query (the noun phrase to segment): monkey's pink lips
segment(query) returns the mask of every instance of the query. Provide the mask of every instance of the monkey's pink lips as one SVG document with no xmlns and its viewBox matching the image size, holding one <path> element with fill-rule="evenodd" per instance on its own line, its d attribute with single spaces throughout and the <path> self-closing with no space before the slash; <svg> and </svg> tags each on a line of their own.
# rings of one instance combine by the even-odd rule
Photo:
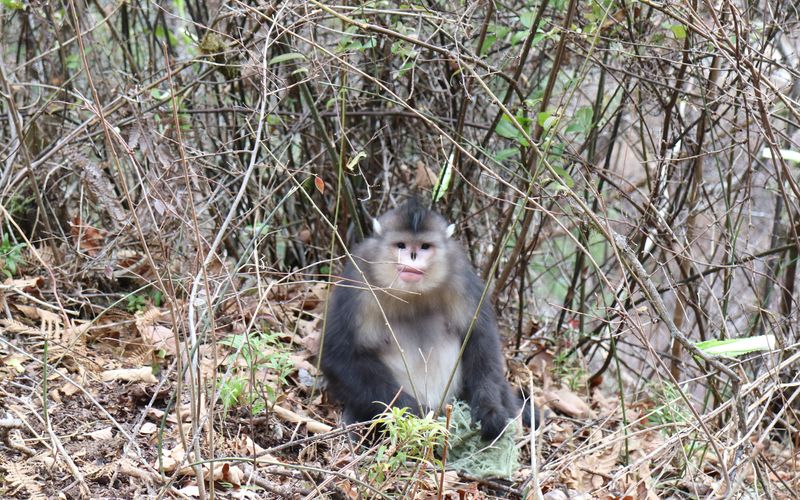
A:
<svg viewBox="0 0 800 500">
<path fill-rule="evenodd" d="M 420 281 L 424 276 L 424 272 L 418 269 L 408 266 L 398 266 L 397 269 L 399 274 L 398 275 L 400 279 L 405 282 L 414 283 Z"/>
</svg>

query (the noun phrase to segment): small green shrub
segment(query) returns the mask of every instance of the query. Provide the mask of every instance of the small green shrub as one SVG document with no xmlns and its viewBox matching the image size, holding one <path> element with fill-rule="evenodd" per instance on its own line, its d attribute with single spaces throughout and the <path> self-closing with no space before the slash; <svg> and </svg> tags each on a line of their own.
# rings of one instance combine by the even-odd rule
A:
<svg viewBox="0 0 800 500">
<path fill-rule="evenodd" d="M 7 233 L 2 236 L 2 243 L 0 243 L 0 269 L 6 277 L 10 278 L 18 272 L 19 267 L 25 263 L 24 256 L 21 254 L 26 247 L 26 244 L 22 243 L 15 244 L 11 242 Z"/>
<path fill-rule="evenodd" d="M 407 408 L 399 408 L 394 407 L 387 409 L 382 418 L 378 420 L 383 427 L 383 434 L 385 438 L 376 452 L 374 462 L 369 466 L 368 475 L 370 480 L 381 484 L 396 471 L 407 465 L 415 465 L 427 461 L 432 461 L 436 467 L 440 466 L 440 461 L 434 457 L 433 450 L 443 447 L 446 428 L 444 423 L 433 418 L 432 412 L 423 417 L 418 417 L 409 412 Z"/>
<path fill-rule="evenodd" d="M 278 333 L 266 331 L 247 334 L 231 335 L 219 342 L 235 351 L 227 357 L 225 364 L 233 369 L 231 376 L 220 380 L 220 399 L 226 411 L 238 404 L 248 405 L 254 415 L 264 411 L 269 403 L 274 403 L 281 387 L 286 383 L 286 377 L 292 372 L 293 364 L 284 344 L 280 341 Z M 278 382 L 277 387 L 258 379 L 256 375 L 266 370 L 274 375 Z"/>
</svg>

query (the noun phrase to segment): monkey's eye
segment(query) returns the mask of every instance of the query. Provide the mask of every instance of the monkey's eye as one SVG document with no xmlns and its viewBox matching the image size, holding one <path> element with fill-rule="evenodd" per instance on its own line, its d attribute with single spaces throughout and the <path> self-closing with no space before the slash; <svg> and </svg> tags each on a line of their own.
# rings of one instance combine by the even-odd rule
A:
<svg viewBox="0 0 800 500">
<path fill-rule="evenodd" d="M 404 242 L 400 242 L 396 244 L 397 248 L 401 249 L 405 249 L 406 248 L 406 244 Z"/>
<path fill-rule="evenodd" d="M 422 251 L 423 250 L 427 250 L 430 249 L 431 245 L 427 243 L 423 243 L 421 246 Z"/>
</svg>

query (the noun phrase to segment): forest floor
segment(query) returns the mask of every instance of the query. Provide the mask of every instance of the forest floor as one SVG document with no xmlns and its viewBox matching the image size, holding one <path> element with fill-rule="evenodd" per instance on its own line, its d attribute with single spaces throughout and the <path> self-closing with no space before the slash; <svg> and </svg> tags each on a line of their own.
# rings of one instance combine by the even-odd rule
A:
<svg viewBox="0 0 800 500">
<path fill-rule="evenodd" d="M 213 493 L 217 498 L 370 498 L 383 495 L 396 498 L 528 498 L 536 478 L 547 498 L 702 498 L 727 487 L 712 449 L 701 460 L 690 458 L 682 462 L 668 452 L 681 428 L 676 422 L 656 422 L 653 401 L 629 401 L 623 410 L 616 396 L 605 396 L 598 387 L 591 394 L 557 385 L 553 357 L 544 350 L 529 363 L 536 387 L 536 403 L 548 414 L 534 441 L 538 459 L 532 462 L 529 431 L 517 435 L 522 466 L 508 479 L 481 479 L 434 467 L 430 456 L 395 460 L 403 444 L 380 440 L 359 446 L 337 423 L 338 408 L 326 401 L 314 384 L 317 372 L 314 362 L 319 343 L 325 295 L 324 286 L 302 287 L 269 298 L 273 314 L 258 318 L 264 331 L 275 331 L 276 335 L 250 337 L 251 356 L 242 355 L 244 336 L 234 333 L 200 345 L 192 370 L 178 378 L 178 344 L 187 340 L 174 332 L 170 314 L 183 314 L 186 304 L 167 309 L 148 301 L 106 310 L 91 322 L 74 321 L 69 305 L 47 300 L 52 285 L 43 278 L 8 280 L 1 286 L 6 315 L 1 321 L 4 341 L 0 366 L 0 398 L 5 415 L 0 421 L 0 468 L 7 470 L 3 480 L 3 498 L 150 498 L 155 496 L 194 498 Z M 790 491 L 798 491 L 800 480 L 792 473 L 795 458 L 765 446 L 758 451 L 770 457 L 772 481 L 782 481 Z M 754 477 L 747 469 L 728 480 L 746 496 Z M 175 398 L 197 384 L 196 376 L 207 390 L 198 398 Z M 257 300 L 238 304 L 250 318 L 260 310 Z M 217 391 L 223 395 L 215 403 L 204 396 Z M 227 330 L 244 333 L 244 325 L 232 325 Z M 512 376 L 519 378 L 519 368 L 512 364 Z M 243 374 L 250 383 L 237 384 Z M 703 470 L 692 469 L 700 461 Z"/>
</svg>

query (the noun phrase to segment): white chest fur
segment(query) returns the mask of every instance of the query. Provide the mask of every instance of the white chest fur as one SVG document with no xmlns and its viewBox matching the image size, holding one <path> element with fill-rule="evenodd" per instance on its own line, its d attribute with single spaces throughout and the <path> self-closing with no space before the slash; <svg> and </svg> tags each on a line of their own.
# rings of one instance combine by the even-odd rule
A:
<svg viewBox="0 0 800 500">
<path fill-rule="evenodd" d="M 428 410 L 437 410 L 441 402 L 450 402 L 459 391 L 461 384 L 461 368 L 456 366 L 461 345 L 458 336 L 448 330 L 447 325 L 441 316 L 423 321 L 409 328 L 410 325 L 393 325 L 393 330 L 397 341 L 391 339 L 381 355 L 382 360 L 393 376 L 396 382 L 400 384 L 405 392 L 415 397 Z M 445 388 L 455 368 L 455 374 L 445 396 Z"/>
</svg>

